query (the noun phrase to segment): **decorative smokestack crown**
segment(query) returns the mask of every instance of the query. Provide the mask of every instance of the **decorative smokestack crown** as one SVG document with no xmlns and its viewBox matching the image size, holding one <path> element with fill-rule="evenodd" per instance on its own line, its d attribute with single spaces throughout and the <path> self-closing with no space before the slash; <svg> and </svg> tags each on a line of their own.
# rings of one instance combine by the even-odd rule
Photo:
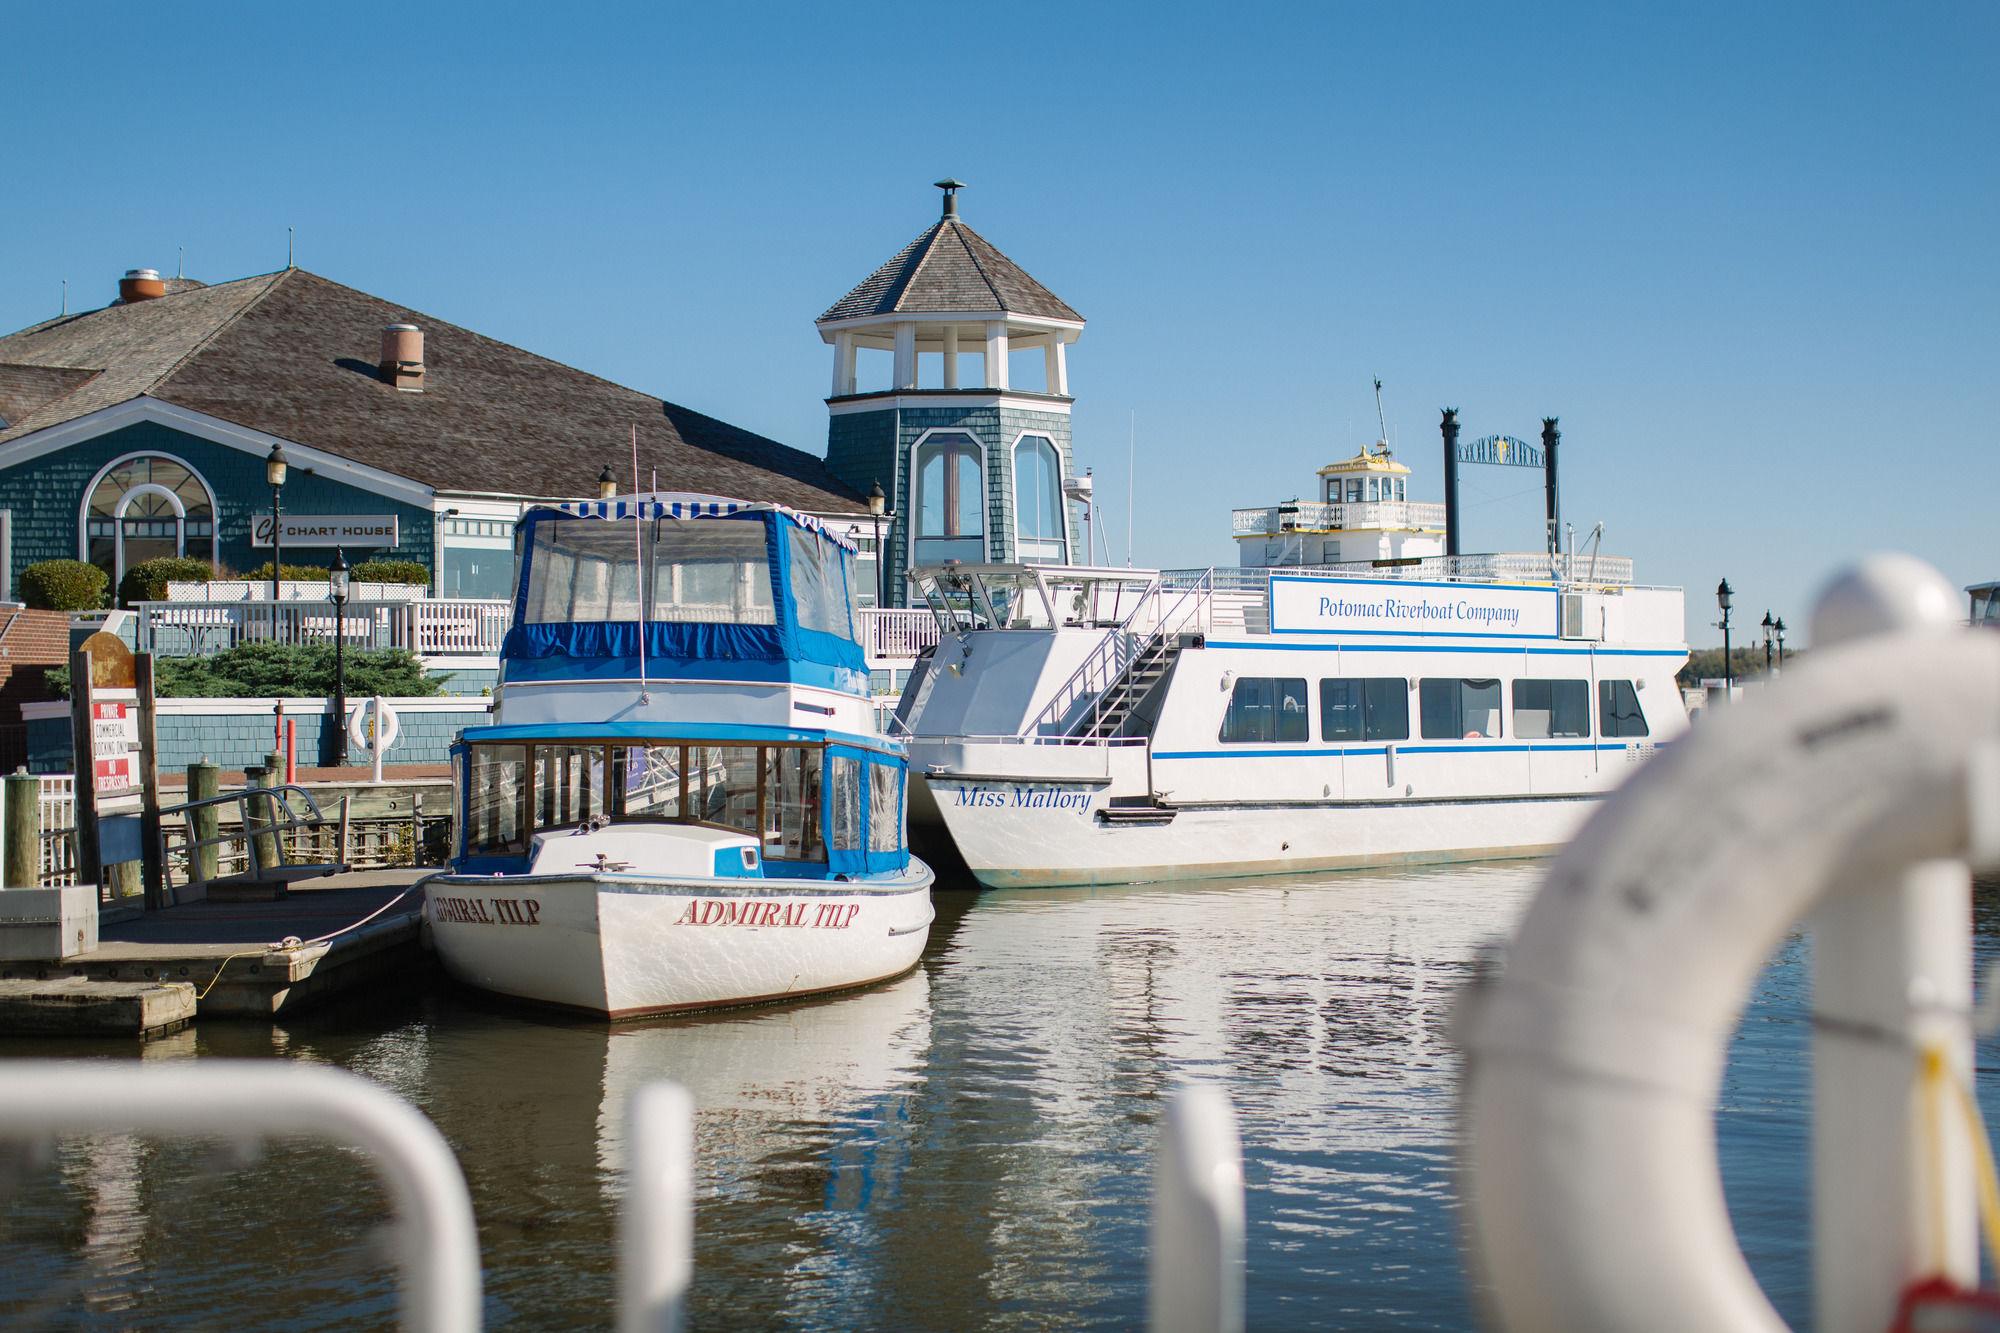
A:
<svg viewBox="0 0 2000 1333">
<path fill-rule="evenodd" d="M 942 217 L 947 219 L 956 218 L 958 214 L 956 192 L 965 187 L 964 183 L 949 177 L 934 183 L 936 187 L 943 191 Z"/>
<path fill-rule="evenodd" d="M 165 284 L 157 270 L 149 268 L 127 270 L 119 284 L 120 303 L 131 304 L 160 297 L 166 294 Z"/>
<path fill-rule="evenodd" d="M 380 357 L 377 365 L 383 381 L 401 391 L 420 392 L 425 388 L 424 334 L 415 324 L 397 323 L 385 327 L 382 332 Z"/>
</svg>

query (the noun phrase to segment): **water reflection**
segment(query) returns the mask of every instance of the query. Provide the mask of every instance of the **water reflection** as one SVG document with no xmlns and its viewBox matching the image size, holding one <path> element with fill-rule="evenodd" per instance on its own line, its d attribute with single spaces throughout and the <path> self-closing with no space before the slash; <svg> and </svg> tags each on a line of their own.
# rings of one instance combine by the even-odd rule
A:
<svg viewBox="0 0 2000 1333">
<path fill-rule="evenodd" d="M 147 1051 L 154 1058 L 282 1057 L 351 1067 L 420 1104 L 456 1147 L 475 1196 L 492 1328 L 592 1327 L 609 1323 L 626 1096 L 648 1078 L 678 1078 L 697 1099 L 697 1328 L 1130 1328 L 1142 1319 L 1150 1154 L 1163 1093 L 1183 1076 L 1227 1083 L 1246 1140 L 1251 1327 L 1462 1327 L 1472 1321 L 1456 1248 L 1451 1005 L 1483 942 L 1509 931 L 1537 882 L 1538 865 L 1509 865 L 1086 891 L 946 893 L 923 965 L 892 985 L 800 1005 L 616 1029 L 554 1021 L 445 992 L 346 1008 L 278 1029 L 210 1024 Z M 209 1327 L 226 1307 L 248 1326 L 377 1326 L 393 1304 L 381 1192 L 347 1155 L 285 1144 L 247 1166 L 206 1146 L 113 1139 L 66 1143 L 0 1203 L 0 1324 L 53 1307 L 52 1328 Z M 1804 1278 L 1804 949 L 1795 941 L 1773 961 L 1738 1040 L 1718 1124 L 1731 1198 L 1754 1265 L 1790 1315 L 1800 1310 Z M 1990 889 L 1980 899 L 1981 955 L 1991 952 L 1997 908 Z M 11 1042 L 0 1057 L 50 1050 Z"/>
</svg>

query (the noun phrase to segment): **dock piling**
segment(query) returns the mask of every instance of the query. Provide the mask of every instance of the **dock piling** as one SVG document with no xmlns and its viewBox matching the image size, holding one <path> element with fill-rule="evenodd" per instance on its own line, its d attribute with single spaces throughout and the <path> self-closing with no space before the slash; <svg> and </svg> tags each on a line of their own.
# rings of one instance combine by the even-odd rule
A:
<svg viewBox="0 0 2000 1333">
<path fill-rule="evenodd" d="M 274 797 L 256 797 L 242 803 L 247 848 L 253 874 L 260 876 L 282 864 L 276 829 L 277 817 Z M 245 769 L 246 787 L 266 788 L 273 785 L 274 775 L 270 766 L 251 766 Z"/>
<path fill-rule="evenodd" d="M 217 877 L 219 870 L 218 845 L 213 841 L 219 837 L 220 819 L 217 806 L 196 807 L 187 814 L 192 855 L 189 870 L 191 879 L 203 884 Z M 198 802 L 220 795 L 220 768 L 205 757 L 187 767 L 187 801 Z"/>
<path fill-rule="evenodd" d="M 4 783 L 5 852 L 4 867 L 0 867 L 0 885 L 9 888 L 33 888 L 39 886 L 40 856 L 39 778 L 21 769 L 6 777 Z"/>
</svg>

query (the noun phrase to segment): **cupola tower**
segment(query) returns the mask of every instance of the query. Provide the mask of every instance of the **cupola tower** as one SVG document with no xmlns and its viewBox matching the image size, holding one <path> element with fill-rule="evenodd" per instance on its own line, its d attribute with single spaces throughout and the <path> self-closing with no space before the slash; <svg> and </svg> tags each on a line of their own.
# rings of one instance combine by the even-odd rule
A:
<svg viewBox="0 0 2000 1333">
<path fill-rule="evenodd" d="M 904 605 L 909 568 L 946 562 L 1084 562 L 1081 516 L 1062 488 L 1073 472 L 1067 348 L 1082 334 L 1084 318 L 967 225 L 957 212 L 960 181 L 945 179 L 940 218 L 818 318 L 817 329 L 834 351 L 827 460 L 829 469 L 863 494 L 880 485 L 893 516 L 883 535 L 888 605 Z"/>
</svg>

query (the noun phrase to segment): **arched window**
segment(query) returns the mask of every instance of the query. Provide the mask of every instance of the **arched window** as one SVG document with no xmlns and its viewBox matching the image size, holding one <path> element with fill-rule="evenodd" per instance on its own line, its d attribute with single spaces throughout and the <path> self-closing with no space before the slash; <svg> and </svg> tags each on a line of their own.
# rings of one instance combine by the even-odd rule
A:
<svg viewBox="0 0 2000 1333">
<path fill-rule="evenodd" d="M 957 432 L 932 434 L 917 446 L 915 460 L 917 530 L 914 555 L 916 564 L 936 564 L 952 558 L 974 563 L 986 559 L 984 536 L 985 496 L 981 452 L 972 436 Z"/>
<path fill-rule="evenodd" d="M 107 571 L 115 588 L 126 569 L 143 561 L 164 556 L 191 555 L 211 561 L 215 559 L 215 508 L 213 496 L 203 479 L 180 460 L 165 455 L 138 455 L 118 461 L 101 473 L 86 497 L 84 511 L 86 559 Z"/>
<path fill-rule="evenodd" d="M 1017 556 L 1021 561 L 1061 563 L 1066 560 L 1065 529 L 1062 510 L 1060 458 L 1050 438 L 1032 434 L 1022 436 L 1015 446 L 1015 503 L 1017 538 Z"/>
</svg>

